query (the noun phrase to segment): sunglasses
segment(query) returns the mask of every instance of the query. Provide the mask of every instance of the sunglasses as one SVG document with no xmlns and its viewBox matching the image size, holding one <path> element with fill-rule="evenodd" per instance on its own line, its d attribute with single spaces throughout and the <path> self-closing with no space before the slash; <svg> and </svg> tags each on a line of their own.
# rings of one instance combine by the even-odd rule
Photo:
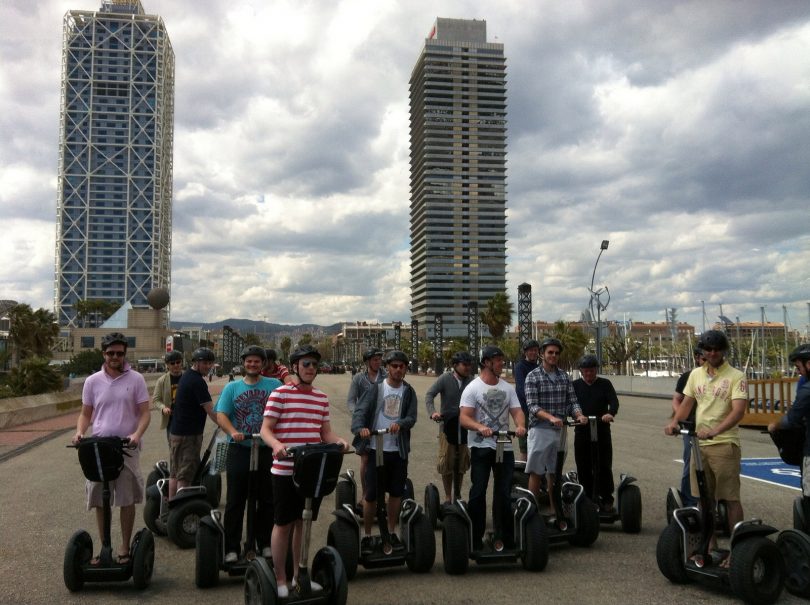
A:
<svg viewBox="0 0 810 605">
<path fill-rule="evenodd" d="M 560 351 L 554 350 L 547 350 L 545 353 L 549 355 L 553 355 L 558 356 L 560 355 Z"/>
<path fill-rule="evenodd" d="M 317 365 L 317 362 L 313 360 L 301 360 L 299 363 L 303 366 L 301 367 L 308 368 L 313 367 Z"/>
<path fill-rule="evenodd" d="M 706 352 L 721 352 L 724 350 L 717 347 L 702 347 L 703 351 Z"/>
<path fill-rule="evenodd" d="M 105 355 L 109 357 L 115 357 L 120 358 L 124 357 L 126 353 L 123 351 L 105 351 Z"/>
<path fill-rule="evenodd" d="M 175 360 L 177 361 L 173 361 L 169 362 L 169 365 L 178 365 L 182 363 L 182 360 Z"/>
<path fill-rule="evenodd" d="M 393 369 L 403 369 L 407 366 L 403 363 L 389 363 L 388 366 Z"/>
</svg>

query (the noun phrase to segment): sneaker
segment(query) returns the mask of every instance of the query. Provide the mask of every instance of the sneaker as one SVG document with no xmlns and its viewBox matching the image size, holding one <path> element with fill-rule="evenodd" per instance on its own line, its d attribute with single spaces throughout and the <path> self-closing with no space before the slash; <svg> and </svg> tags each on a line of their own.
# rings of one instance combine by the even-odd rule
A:
<svg viewBox="0 0 810 605">
<path fill-rule="evenodd" d="M 277 587 L 277 596 L 282 599 L 286 599 L 289 595 L 289 590 L 285 583 Z"/>
<path fill-rule="evenodd" d="M 323 587 L 318 583 L 310 579 L 311 592 L 316 592 L 323 591 Z M 297 583 L 297 579 L 293 578 L 290 586 L 294 592 L 298 585 Z"/>
<path fill-rule="evenodd" d="M 237 562 L 238 558 L 238 554 L 235 552 L 228 552 L 225 557 L 224 562 L 230 564 Z"/>
<path fill-rule="evenodd" d="M 272 554 L 271 547 L 267 546 L 262 548 L 261 552 L 261 556 L 266 559 L 272 558 Z"/>
</svg>

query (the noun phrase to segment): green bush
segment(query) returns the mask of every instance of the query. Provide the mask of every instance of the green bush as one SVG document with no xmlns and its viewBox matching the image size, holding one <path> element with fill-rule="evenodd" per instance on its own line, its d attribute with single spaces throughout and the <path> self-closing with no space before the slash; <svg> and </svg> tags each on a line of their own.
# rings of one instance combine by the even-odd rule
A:
<svg viewBox="0 0 810 605">
<path fill-rule="evenodd" d="M 102 352 L 97 349 L 92 350 L 86 350 L 79 353 L 72 358 L 69 363 L 62 366 L 61 370 L 64 375 L 84 376 L 88 376 L 100 370 L 104 362 L 104 358 Z"/>
<path fill-rule="evenodd" d="M 12 369 L 8 377 L 7 385 L 16 396 L 32 395 L 63 390 L 63 378 L 59 371 L 49 364 L 49 360 L 43 357 L 33 356 L 23 360 L 19 367 Z"/>
</svg>

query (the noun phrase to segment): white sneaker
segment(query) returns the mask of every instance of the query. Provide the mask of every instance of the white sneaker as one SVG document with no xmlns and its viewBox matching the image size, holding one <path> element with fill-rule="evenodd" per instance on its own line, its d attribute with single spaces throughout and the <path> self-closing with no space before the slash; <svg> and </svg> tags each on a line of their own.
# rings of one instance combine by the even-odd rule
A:
<svg viewBox="0 0 810 605">
<path fill-rule="evenodd" d="M 230 564 L 237 562 L 238 558 L 238 554 L 235 552 L 228 552 L 225 557 L 224 562 Z"/>
<path fill-rule="evenodd" d="M 322 591 L 323 587 L 318 583 L 312 580 L 310 580 L 311 587 L 311 591 L 313 592 Z M 295 577 L 291 582 L 291 586 L 293 590 L 297 587 L 297 581 Z"/>
<path fill-rule="evenodd" d="M 267 559 L 272 557 L 272 554 L 271 547 L 267 546 L 262 548 L 261 555 L 262 557 Z"/>
<path fill-rule="evenodd" d="M 286 599 L 289 595 L 289 591 L 286 585 L 286 584 L 282 585 L 277 586 L 277 596 L 282 599 Z"/>
</svg>

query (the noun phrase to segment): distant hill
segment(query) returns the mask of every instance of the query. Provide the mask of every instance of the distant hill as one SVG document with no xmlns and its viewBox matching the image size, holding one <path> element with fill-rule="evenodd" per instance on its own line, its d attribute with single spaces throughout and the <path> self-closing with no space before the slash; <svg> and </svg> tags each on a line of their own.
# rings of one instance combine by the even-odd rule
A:
<svg viewBox="0 0 810 605">
<path fill-rule="evenodd" d="M 171 329 L 180 329 L 184 327 L 200 326 L 207 330 L 218 330 L 227 325 L 241 334 L 254 333 L 273 336 L 280 334 L 322 333 L 327 335 L 338 334 L 341 329 L 341 323 L 324 326 L 313 324 L 285 325 L 247 319 L 231 318 L 217 322 L 206 323 L 178 320 L 171 320 Z"/>
</svg>

